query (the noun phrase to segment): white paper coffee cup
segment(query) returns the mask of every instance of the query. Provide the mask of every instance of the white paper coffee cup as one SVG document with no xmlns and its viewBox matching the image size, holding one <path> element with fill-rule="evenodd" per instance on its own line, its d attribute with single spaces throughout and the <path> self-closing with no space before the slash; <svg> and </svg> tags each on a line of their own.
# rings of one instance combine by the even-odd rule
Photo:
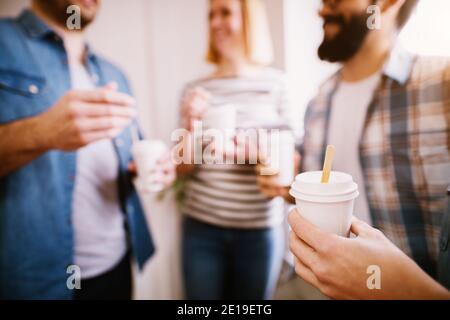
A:
<svg viewBox="0 0 450 320">
<path fill-rule="evenodd" d="M 164 190 L 164 185 L 157 182 L 160 178 L 157 172 L 155 172 L 157 162 L 164 154 L 168 149 L 164 142 L 157 140 L 142 140 L 134 143 L 132 147 L 132 153 L 137 169 L 137 177 L 135 182 L 139 190 L 146 192 L 158 192 Z"/>
<path fill-rule="evenodd" d="M 282 131 L 276 130 L 270 132 L 265 136 L 260 135 L 258 143 L 258 150 L 260 154 L 264 156 L 265 159 L 263 163 L 265 167 L 261 174 L 264 175 L 277 175 L 276 180 L 277 184 L 281 186 L 289 186 L 293 183 L 295 176 L 295 139 L 293 133 L 287 130 Z"/>
<path fill-rule="evenodd" d="M 293 134 L 289 131 L 282 131 L 274 134 L 274 139 L 272 139 L 271 156 L 271 166 L 278 174 L 277 179 L 277 183 L 282 186 L 287 186 L 291 185 L 294 180 L 295 170 L 294 160 L 295 150 L 295 142 Z"/>
<path fill-rule="evenodd" d="M 233 136 L 235 132 L 236 126 L 237 111 L 235 107 L 231 105 L 222 105 L 208 108 L 205 113 L 202 120 L 203 121 L 203 125 L 206 130 L 211 129 L 218 130 L 227 135 Z"/>
<path fill-rule="evenodd" d="M 295 199 L 297 209 L 302 216 L 322 230 L 345 237 L 349 236 L 355 200 L 359 194 L 357 185 L 350 175 L 340 172 L 331 171 L 329 183 L 321 183 L 321 171 L 307 172 L 298 175 L 291 187 L 290 193 Z"/>
<path fill-rule="evenodd" d="M 204 131 L 202 138 L 206 138 L 207 141 L 213 141 L 217 152 L 217 160 L 215 156 L 205 155 L 204 157 L 206 162 L 211 164 L 217 161 L 221 162 L 222 154 L 228 151 L 233 151 L 235 146 L 233 140 L 236 134 L 237 109 L 232 105 L 221 105 L 219 106 L 209 107 L 204 114 L 202 119 Z"/>
</svg>

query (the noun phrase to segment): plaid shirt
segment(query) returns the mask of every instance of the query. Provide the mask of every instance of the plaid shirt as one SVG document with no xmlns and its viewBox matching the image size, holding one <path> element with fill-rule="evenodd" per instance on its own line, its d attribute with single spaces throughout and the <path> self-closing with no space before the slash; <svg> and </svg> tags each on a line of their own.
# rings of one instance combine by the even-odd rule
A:
<svg viewBox="0 0 450 320">
<path fill-rule="evenodd" d="M 398 49 L 392 51 L 389 61 L 385 66 L 380 86 L 376 90 L 369 106 L 359 146 L 359 154 L 371 216 L 375 227 L 381 229 L 389 239 L 415 260 L 428 273 L 435 276 L 442 219 L 447 207 L 446 191 L 450 181 L 450 59 L 417 57 Z M 302 149 L 302 170 L 321 170 L 328 136 L 328 127 L 333 96 L 337 89 L 340 81 L 339 71 L 322 85 L 316 98 L 310 103 L 305 118 L 305 133 Z"/>
</svg>

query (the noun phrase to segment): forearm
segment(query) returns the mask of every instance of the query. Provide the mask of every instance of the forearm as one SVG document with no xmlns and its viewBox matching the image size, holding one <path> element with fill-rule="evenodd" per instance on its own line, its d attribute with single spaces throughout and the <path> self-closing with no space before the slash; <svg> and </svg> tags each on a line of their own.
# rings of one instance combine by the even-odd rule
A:
<svg viewBox="0 0 450 320">
<path fill-rule="evenodd" d="M 44 140 L 41 131 L 38 117 L 32 117 L 24 120 L 20 120 L 9 124 L 0 125 L 0 177 L 6 176 L 21 167 L 27 164 L 48 150 L 47 144 Z"/>
<path fill-rule="evenodd" d="M 423 291 L 418 297 L 418 299 L 422 299 L 422 300 L 426 299 L 433 300 L 450 300 L 450 291 L 449 291 L 437 282 L 433 281 L 433 282 L 429 287 L 428 292 L 423 293 Z"/>
<path fill-rule="evenodd" d="M 411 259 L 402 253 L 391 255 L 387 254 L 385 259 L 387 259 L 386 264 L 381 263 L 382 279 L 381 290 L 374 290 L 375 297 L 368 296 L 364 298 L 388 299 L 391 300 L 403 299 L 412 300 L 446 300 L 450 299 L 450 292 L 425 272 Z"/>
<path fill-rule="evenodd" d="M 411 284 L 411 295 L 408 299 L 427 300 L 450 300 L 450 292 L 444 287 L 432 278 L 422 270 L 416 270 L 418 271 L 411 275 L 409 281 Z"/>
</svg>

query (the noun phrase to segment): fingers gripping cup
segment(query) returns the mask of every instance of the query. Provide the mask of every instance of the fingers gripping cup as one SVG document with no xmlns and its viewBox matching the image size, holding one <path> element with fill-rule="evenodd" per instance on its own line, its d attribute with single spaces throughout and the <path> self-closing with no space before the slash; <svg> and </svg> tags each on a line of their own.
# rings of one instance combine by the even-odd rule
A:
<svg viewBox="0 0 450 320">
<path fill-rule="evenodd" d="M 328 183 L 321 183 L 322 172 L 320 171 L 302 173 L 297 176 L 291 187 L 290 193 L 295 199 L 297 209 L 302 216 L 322 230 L 345 237 L 349 236 L 352 217 L 353 213 L 354 203 L 359 194 L 357 185 L 350 175 L 340 172 L 331 172 L 329 178 Z"/>
<path fill-rule="evenodd" d="M 167 146 L 161 141 L 157 140 L 141 140 L 139 141 L 135 141 L 132 147 L 132 152 L 137 168 L 137 175 L 136 184 L 139 189 L 144 192 L 158 192 L 164 190 L 164 184 L 158 183 L 159 177 L 156 168 L 158 160 L 162 157 L 167 150 Z"/>
<path fill-rule="evenodd" d="M 203 117 L 203 124 L 205 128 L 205 136 L 213 139 L 217 146 L 220 146 L 219 149 L 228 150 L 234 150 L 234 146 L 233 139 L 235 137 L 236 131 L 237 112 L 235 107 L 232 105 L 222 105 L 220 106 L 210 107 L 205 113 Z"/>
<path fill-rule="evenodd" d="M 220 106 L 208 108 L 203 117 L 203 123 L 206 129 L 214 129 L 222 131 L 223 134 L 231 136 L 234 136 L 236 127 L 236 119 L 237 115 L 236 110 L 232 105 L 224 105 Z"/>
<path fill-rule="evenodd" d="M 259 147 L 260 152 L 267 157 L 268 173 L 272 172 L 277 174 L 277 183 L 281 186 L 290 186 L 295 176 L 295 165 L 294 161 L 295 151 L 295 141 L 292 132 L 286 130 L 282 131 L 277 131 L 269 133 L 270 139 L 270 148 L 261 143 Z"/>
</svg>

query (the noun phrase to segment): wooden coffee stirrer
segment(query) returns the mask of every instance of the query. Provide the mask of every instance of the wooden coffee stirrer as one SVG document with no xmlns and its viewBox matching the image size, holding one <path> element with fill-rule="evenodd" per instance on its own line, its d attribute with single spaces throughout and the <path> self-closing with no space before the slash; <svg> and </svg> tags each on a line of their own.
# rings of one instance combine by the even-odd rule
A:
<svg viewBox="0 0 450 320">
<path fill-rule="evenodd" d="M 325 184 L 329 182 L 330 175 L 332 167 L 333 158 L 334 158 L 335 147 L 332 145 L 328 145 L 326 151 L 325 157 L 322 174 L 321 183 Z"/>
</svg>

